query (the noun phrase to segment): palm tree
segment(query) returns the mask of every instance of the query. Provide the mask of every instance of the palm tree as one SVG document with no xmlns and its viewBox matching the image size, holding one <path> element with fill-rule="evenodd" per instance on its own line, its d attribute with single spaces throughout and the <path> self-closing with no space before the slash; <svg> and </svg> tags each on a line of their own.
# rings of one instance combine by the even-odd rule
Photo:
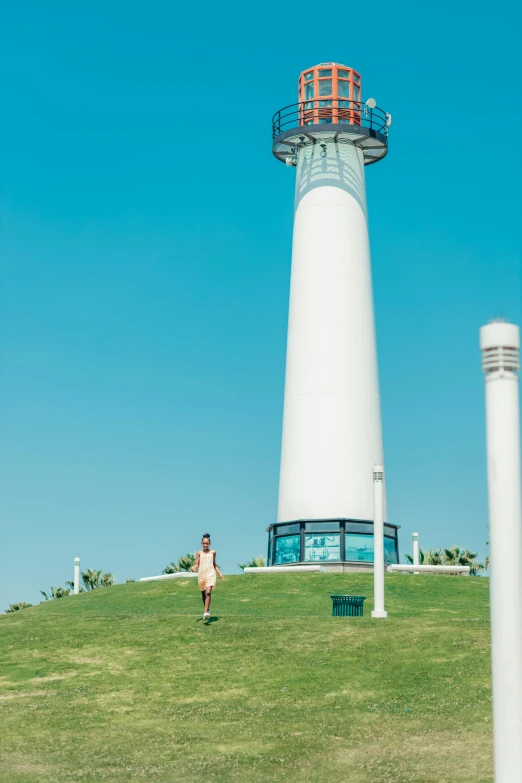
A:
<svg viewBox="0 0 522 783">
<path fill-rule="evenodd" d="M 263 556 L 259 556 L 251 559 L 251 561 L 245 564 L 238 564 L 238 567 L 243 570 L 247 567 L 265 567 L 265 560 Z"/>
<path fill-rule="evenodd" d="M 54 588 L 52 585 L 50 588 L 50 592 L 48 595 L 44 590 L 39 592 L 44 596 L 45 600 L 52 600 L 68 596 L 70 593 L 70 589 L 61 587 Z"/>
<path fill-rule="evenodd" d="M 178 573 L 180 570 L 179 566 L 173 562 L 172 562 L 164 568 L 162 572 L 163 574 L 167 574 Z"/>
<path fill-rule="evenodd" d="M 113 574 L 104 572 L 100 570 L 89 569 L 86 571 L 81 573 L 81 578 L 86 591 L 90 591 L 96 589 L 110 586 L 116 584 L 116 580 Z"/>
<path fill-rule="evenodd" d="M 69 586 L 70 590 L 74 592 L 74 582 L 69 580 L 68 580 L 64 583 Z M 79 589 L 79 591 L 80 593 L 85 591 L 83 587 L 80 584 Z"/>
<path fill-rule="evenodd" d="M 196 555 L 192 553 L 179 557 L 178 561 L 179 571 L 190 571 L 195 564 L 196 560 Z"/>
<path fill-rule="evenodd" d="M 32 606 L 32 604 L 22 601 L 14 604 L 10 604 L 9 608 L 5 610 L 5 613 L 9 613 L 21 610 L 22 609 L 27 608 Z"/>
<path fill-rule="evenodd" d="M 100 570 L 89 569 L 86 571 L 81 573 L 81 579 L 86 590 L 89 591 L 100 587 L 100 578 L 102 571 Z"/>
<path fill-rule="evenodd" d="M 426 551 L 421 548 L 419 551 L 419 565 L 442 565 L 443 559 L 442 550 L 434 550 L 430 549 Z M 413 557 L 407 553 L 405 556 L 409 563 L 413 564 Z"/>
<path fill-rule="evenodd" d="M 444 564 L 449 565 L 455 565 L 470 566 L 470 575 L 473 576 L 479 575 L 480 572 L 486 570 L 486 565 L 477 560 L 478 552 L 474 553 L 467 549 L 461 549 L 457 546 L 454 546 L 448 549 L 444 549 Z"/>
<path fill-rule="evenodd" d="M 195 564 L 196 560 L 196 555 L 190 553 L 183 556 L 179 557 L 177 564 L 172 562 L 163 569 L 163 574 L 169 574 L 190 571 Z"/>
</svg>

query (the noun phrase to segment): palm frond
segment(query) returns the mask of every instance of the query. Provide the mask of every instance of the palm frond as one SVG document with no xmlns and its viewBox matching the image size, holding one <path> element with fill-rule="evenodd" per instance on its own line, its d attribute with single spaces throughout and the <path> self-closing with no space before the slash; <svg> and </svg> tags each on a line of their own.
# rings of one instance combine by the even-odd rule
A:
<svg viewBox="0 0 522 783">
<path fill-rule="evenodd" d="M 21 610 L 22 609 L 27 608 L 32 606 L 32 604 L 22 601 L 21 602 L 10 604 L 9 608 L 5 610 L 6 613 L 10 613 Z"/>
<path fill-rule="evenodd" d="M 265 561 L 264 557 L 260 555 L 260 556 L 252 558 L 248 563 L 244 564 L 238 564 L 238 567 L 243 570 L 247 567 L 265 567 Z"/>
<path fill-rule="evenodd" d="M 178 559 L 178 563 L 179 571 L 190 571 L 191 568 L 194 567 L 196 560 L 196 555 L 192 553 L 189 553 L 183 556 Z"/>
<path fill-rule="evenodd" d="M 178 573 L 180 570 L 179 566 L 177 565 L 173 562 L 172 562 L 164 568 L 162 572 L 163 574 L 167 574 Z"/>
</svg>

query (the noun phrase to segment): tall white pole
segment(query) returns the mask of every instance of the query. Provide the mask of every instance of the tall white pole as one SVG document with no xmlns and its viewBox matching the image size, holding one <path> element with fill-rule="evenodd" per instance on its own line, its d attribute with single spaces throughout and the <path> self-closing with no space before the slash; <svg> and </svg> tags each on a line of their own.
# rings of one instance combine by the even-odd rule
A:
<svg viewBox="0 0 522 783">
<path fill-rule="evenodd" d="M 74 587 L 73 594 L 78 594 L 80 591 L 80 558 L 76 557 L 74 560 Z"/>
<path fill-rule="evenodd" d="M 413 565 L 419 565 L 419 551 L 418 534 L 419 533 L 415 532 L 412 534 L 413 544 Z"/>
<path fill-rule="evenodd" d="M 413 565 L 419 565 L 419 551 L 418 532 L 414 532 L 412 535 L 413 543 Z M 414 574 L 418 574 L 420 572 L 414 572 Z"/>
<path fill-rule="evenodd" d="M 504 323 L 492 323 L 480 329 L 480 343 L 485 381 L 487 452 L 491 566 L 490 589 L 492 655 L 495 783 L 517 783 L 522 780 L 522 516 L 518 371 L 520 342 L 519 329 L 516 325 Z"/>
<path fill-rule="evenodd" d="M 383 471 L 384 469 L 382 465 L 375 465 L 373 469 L 374 529 L 374 609 L 372 612 L 372 618 L 387 618 L 387 613 L 384 607 L 384 514 L 383 489 Z"/>
</svg>

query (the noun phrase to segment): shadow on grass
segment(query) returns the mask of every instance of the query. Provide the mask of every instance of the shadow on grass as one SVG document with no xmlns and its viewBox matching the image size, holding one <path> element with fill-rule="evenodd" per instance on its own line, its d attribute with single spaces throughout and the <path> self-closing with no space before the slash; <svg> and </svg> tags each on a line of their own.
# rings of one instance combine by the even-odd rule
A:
<svg viewBox="0 0 522 783">
<path fill-rule="evenodd" d="M 206 625 L 210 625 L 212 623 L 218 622 L 220 618 L 216 616 L 213 616 L 205 620 L 202 619 L 204 618 L 197 618 L 196 623 L 202 622 Z"/>
</svg>

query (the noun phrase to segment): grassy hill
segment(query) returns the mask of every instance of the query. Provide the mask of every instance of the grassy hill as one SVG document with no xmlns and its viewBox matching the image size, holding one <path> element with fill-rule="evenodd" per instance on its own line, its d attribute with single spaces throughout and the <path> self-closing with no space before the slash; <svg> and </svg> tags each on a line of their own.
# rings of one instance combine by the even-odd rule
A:
<svg viewBox="0 0 522 783">
<path fill-rule="evenodd" d="M 489 624 L 487 578 L 386 575 L 388 620 L 371 620 L 372 575 L 296 574 L 230 577 L 215 590 L 210 624 L 201 621 L 201 601 L 196 581 L 188 579 L 122 585 L 49 602 L 0 618 L 1 650 L 0 701 L 3 741 L 0 775 L 2 783 L 34 783 L 146 781 L 152 783 L 219 781 L 307 783 L 435 783 L 492 781 Z M 367 595 L 365 618 L 331 618 L 330 592 Z"/>
</svg>

